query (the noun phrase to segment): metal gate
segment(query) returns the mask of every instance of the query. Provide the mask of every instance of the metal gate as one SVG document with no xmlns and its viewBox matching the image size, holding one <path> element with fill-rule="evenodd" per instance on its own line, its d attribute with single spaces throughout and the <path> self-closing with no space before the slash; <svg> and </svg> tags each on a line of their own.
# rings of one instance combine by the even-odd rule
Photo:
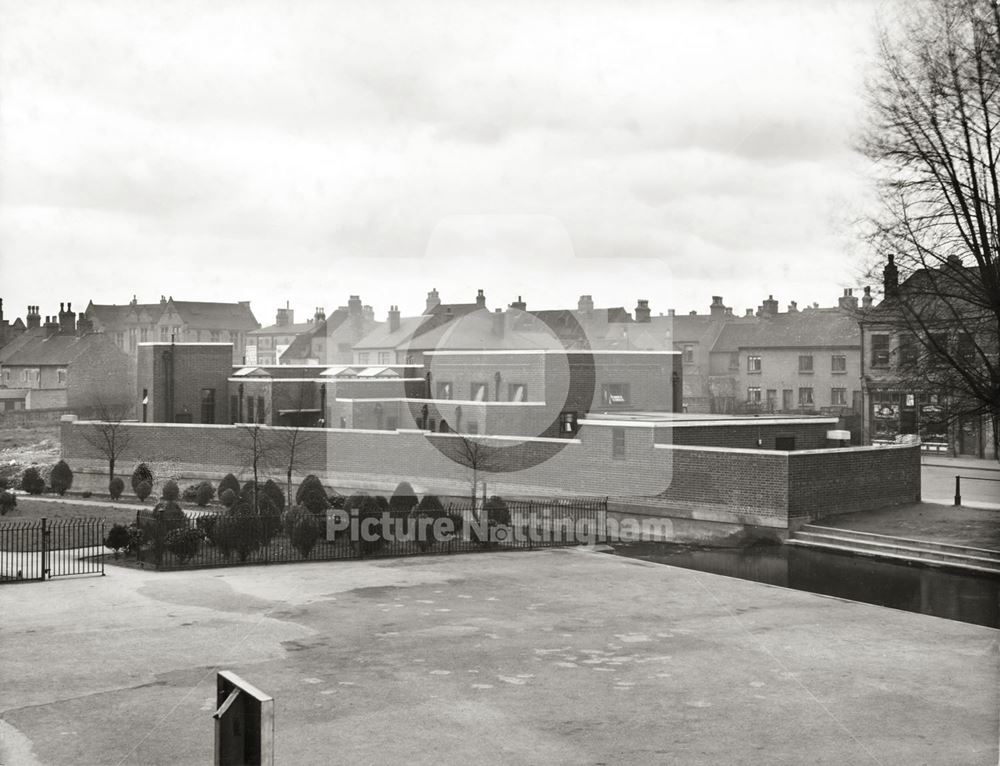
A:
<svg viewBox="0 0 1000 766">
<path fill-rule="evenodd" d="M 76 575 L 104 575 L 104 519 L 54 519 L 41 518 L 40 520 L 0 523 L 0 583 L 20 582 Z"/>
</svg>

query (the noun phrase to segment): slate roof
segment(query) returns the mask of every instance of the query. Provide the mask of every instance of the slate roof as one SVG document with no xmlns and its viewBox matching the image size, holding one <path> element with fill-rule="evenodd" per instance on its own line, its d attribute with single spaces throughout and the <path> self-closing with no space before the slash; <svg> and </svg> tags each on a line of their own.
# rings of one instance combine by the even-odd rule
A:
<svg viewBox="0 0 1000 766">
<path fill-rule="evenodd" d="M 281 359 L 291 360 L 296 359 L 308 359 L 311 353 L 311 342 L 313 338 L 324 336 L 338 329 L 349 318 L 349 311 L 345 309 L 338 309 L 325 319 L 311 324 L 308 330 L 298 335 L 281 356 Z"/>
<path fill-rule="evenodd" d="M 419 334 L 407 345 L 409 349 L 424 350 L 450 350 L 559 349 L 564 347 L 559 340 L 550 333 L 532 329 L 524 330 L 507 326 L 501 336 L 494 332 L 494 317 L 483 312 L 469 315 Z M 535 326 L 542 325 L 536 321 Z"/>
<path fill-rule="evenodd" d="M 232 303 L 176 301 L 171 298 L 164 303 L 146 304 L 89 304 L 86 310 L 87 317 L 98 320 L 101 324 L 110 328 L 119 329 L 125 325 L 130 314 L 147 312 L 155 324 L 163 315 L 173 309 L 186 324 L 198 329 L 237 330 L 251 331 L 261 327 L 247 303 Z"/>
<path fill-rule="evenodd" d="M 57 334 L 47 337 L 35 335 L 3 361 L 4 366 L 10 367 L 21 366 L 37 367 L 48 366 L 64 366 L 70 364 L 82 355 L 90 352 L 96 347 L 109 344 L 116 349 L 112 341 L 104 333 L 89 333 L 84 335 Z"/>
<path fill-rule="evenodd" d="M 714 345 L 713 352 L 732 352 L 747 348 L 807 348 L 830 347 L 860 347 L 860 329 L 857 317 L 838 308 L 809 309 L 798 312 L 781 314 L 768 318 L 761 318 L 752 322 L 727 322 Z"/>
<path fill-rule="evenodd" d="M 26 331 L 16 337 L 0 349 L 0 365 L 7 363 L 8 358 L 17 352 L 26 345 L 34 338 L 44 336 L 44 331 L 40 328 L 36 328 Z"/>
<path fill-rule="evenodd" d="M 433 322 L 431 315 L 422 315 L 415 317 L 401 317 L 399 329 L 391 330 L 388 322 L 377 328 L 362 338 L 353 348 L 360 350 L 396 348 L 411 338 L 425 324 L 429 325 Z"/>
</svg>

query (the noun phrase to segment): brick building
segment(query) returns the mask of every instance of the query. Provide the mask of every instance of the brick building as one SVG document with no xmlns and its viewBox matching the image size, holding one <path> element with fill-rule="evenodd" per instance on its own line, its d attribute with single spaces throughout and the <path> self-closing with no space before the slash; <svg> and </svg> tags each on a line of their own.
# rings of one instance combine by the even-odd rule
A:
<svg viewBox="0 0 1000 766">
<path fill-rule="evenodd" d="M 119 348 L 134 357 L 139 344 L 149 342 L 191 342 L 232 343 L 232 363 L 243 364 L 248 334 L 260 327 L 252 312 L 248 301 L 230 303 L 176 301 L 171 297 L 162 296 L 158 304 L 140 304 L 135 297 L 126 305 L 89 304 L 85 313 L 95 331 L 107 333 Z"/>
<path fill-rule="evenodd" d="M 3 300 L 0 298 L 0 349 L 1 349 L 25 331 L 26 327 L 25 323 L 18 317 L 11 321 L 4 317 L 3 304 Z"/>
<path fill-rule="evenodd" d="M 323 308 L 317 308 L 314 317 L 305 322 L 294 323 L 294 311 L 286 302 L 286 307 L 277 309 L 275 324 L 247 332 L 245 363 L 249 365 L 277 365 L 281 356 L 300 336 L 315 329 L 316 323 L 326 318 Z"/>
<path fill-rule="evenodd" d="M 215 424 L 231 422 L 230 413 L 229 376 L 232 369 L 232 345 L 228 343 L 166 343 L 147 342 L 138 344 L 136 360 L 136 412 L 140 422 Z"/>
<path fill-rule="evenodd" d="M 278 363 L 294 365 L 322 365 L 351 364 L 354 360 L 354 346 L 383 325 L 374 319 L 372 306 L 363 305 L 359 295 L 350 295 L 347 306 L 342 306 L 327 316 L 318 312 L 311 327 L 301 333 L 278 358 Z"/>
</svg>

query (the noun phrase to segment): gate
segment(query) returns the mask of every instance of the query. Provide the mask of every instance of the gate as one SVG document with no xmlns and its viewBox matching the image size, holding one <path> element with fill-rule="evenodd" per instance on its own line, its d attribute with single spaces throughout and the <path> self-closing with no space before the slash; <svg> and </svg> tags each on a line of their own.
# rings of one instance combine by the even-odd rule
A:
<svg viewBox="0 0 1000 766">
<path fill-rule="evenodd" d="M 104 523 L 103 519 L 62 519 L 50 520 L 43 518 L 39 520 L 6 523 L 0 524 L 0 583 L 19 582 L 77 575 L 104 575 L 103 555 Z"/>
</svg>

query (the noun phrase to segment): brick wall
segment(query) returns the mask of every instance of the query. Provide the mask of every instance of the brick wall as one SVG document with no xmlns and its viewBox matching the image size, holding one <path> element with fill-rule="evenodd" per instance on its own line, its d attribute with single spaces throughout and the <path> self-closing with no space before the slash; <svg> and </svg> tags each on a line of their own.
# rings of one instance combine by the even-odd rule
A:
<svg viewBox="0 0 1000 766">
<path fill-rule="evenodd" d="M 215 389 L 215 423 L 230 423 L 228 378 L 232 370 L 232 348 L 227 344 L 186 344 L 150 343 L 140 345 L 137 350 L 136 397 L 140 402 L 144 391 L 148 391 L 148 422 L 172 422 L 182 417 L 189 417 L 192 423 L 202 423 L 201 398 L 203 388 Z M 168 413 L 167 389 L 168 368 L 164 352 L 172 353 L 173 405 Z"/>
<path fill-rule="evenodd" d="M 726 447 L 744 449 L 756 449 L 758 437 L 762 442 L 760 449 L 775 450 L 775 439 L 779 437 L 795 437 L 795 450 L 821 449 L 827 447 L 826 432 L 837 427 L 836 422 L 795 423 L 768 425 L 759 425 L 752 422 L 746 425 L 734 425 L 728 424 L 678 427 L 674 428 L 666 426 L 657 428 L 657 443 L 699 446 Z"/>
</svg>

